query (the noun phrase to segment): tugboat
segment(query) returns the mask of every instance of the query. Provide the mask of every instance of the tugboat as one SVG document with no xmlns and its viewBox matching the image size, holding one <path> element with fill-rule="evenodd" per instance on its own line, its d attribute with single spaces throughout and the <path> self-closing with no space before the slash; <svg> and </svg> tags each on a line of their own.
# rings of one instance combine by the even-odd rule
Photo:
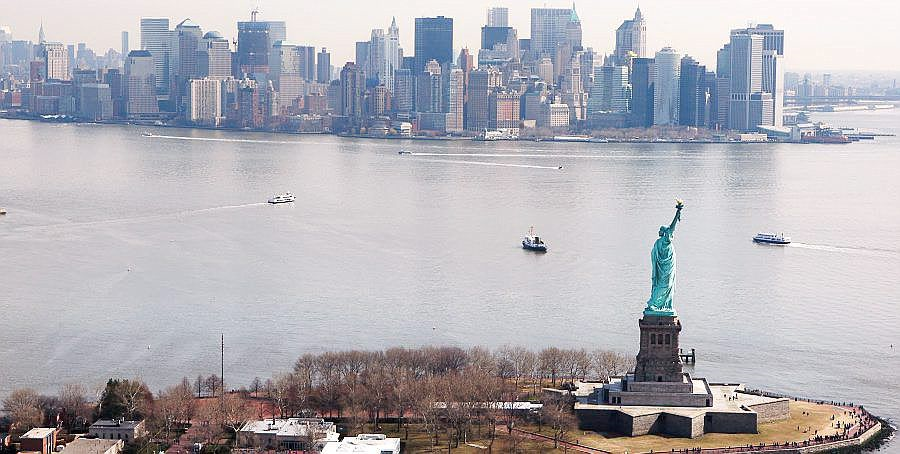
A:
<svg viewBox="0 0 900 454">
<path fill-rule="evenodd" d="M 400 150 L 398 153 L 398 154 L 403 155 L 407 155 L 411 154 L 411 152 L 407 150 Z"/>
<path fill-rule="evenodd" d="M 0 207 L 0 215 L 5 215 L 7 214 L 7 210 L 6 212 L 5 208 Z"/>
<path fill-rule="evenodd" d="M 285 193 L 273 195 L 272 197 L 268 199 L 268 203 L 272 204 L 291 203 L 295 201 L 295 196 L 290 192 L 285 192 Z"/>
<path fill-rule="evenodd" d="M 791 238 L 784 235 L 784 234 L 760 233 L 753 238 L 754 242 L 763 244 L 786 245 L 791 243 Z"/>
<path fill-rule="evenodd" d="M 523 249 L 539 252 L 546 252 L 547 248 L 546 244 L 542 241 L 540 237 L 535 235 L 533 225 L 529 231 L 527 235 L 523 238 L 522 245 Z"/>
</svg>

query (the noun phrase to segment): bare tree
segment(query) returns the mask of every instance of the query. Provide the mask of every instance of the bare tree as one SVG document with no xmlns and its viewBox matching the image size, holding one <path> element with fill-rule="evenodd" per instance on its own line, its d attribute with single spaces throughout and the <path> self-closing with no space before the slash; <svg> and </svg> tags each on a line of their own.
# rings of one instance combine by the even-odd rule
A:
<svg viewBox="0 0 900 454">
<path fill-rule="evenodd" d="M 540 416 L 542 421 L 546 424 L 553 430 L 554 448 L 558 448 L 558 442 L 564 439 L 566 433 L 573 429 L 576 423 L 572 408 L 572 402 L 566 397 L 561 396 L 549 398 L 544 400 Z"/>
<path fill-rule="evenodd" d="M 71 383 L 63 385 L 59 392 L 58 400 L 60 405 L 64 410 L 66 427 L 71 431 L 76 424 L 84 424 L 89 416 L 91 411 L 88 404 L 84 387 L 80 384 Z"/>
<path fill-rule="evenodd" d="M 11 431 L 15 433 L 23 433 L 41 424 L 43 419 L 43 413 L 40 407 L 40 396 L 32 389 L 27 388 L 13 390 L 8 397 L 3 402 L 3 410 L 9 414 L 12 420 L 11 427 Z"/>
</svg>

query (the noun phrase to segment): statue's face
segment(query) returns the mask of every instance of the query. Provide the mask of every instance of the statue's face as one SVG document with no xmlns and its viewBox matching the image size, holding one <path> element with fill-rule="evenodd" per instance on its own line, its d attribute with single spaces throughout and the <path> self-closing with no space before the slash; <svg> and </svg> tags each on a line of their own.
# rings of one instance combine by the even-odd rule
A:
<svg viewBox="0 0 900 454">
<path fill-rule="evenodd" d="M 661 237 L 665 235 L 666 228 L 665 226 L 661 226 L 659 230 L 659 236 Z"/>
</svg>

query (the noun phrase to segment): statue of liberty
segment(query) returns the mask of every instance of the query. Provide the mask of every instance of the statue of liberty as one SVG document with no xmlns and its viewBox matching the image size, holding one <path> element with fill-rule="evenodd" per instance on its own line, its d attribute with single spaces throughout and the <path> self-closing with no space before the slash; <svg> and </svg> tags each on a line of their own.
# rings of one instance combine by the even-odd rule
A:
<svg viewBox="0 0 900 454">
<path fill-rule="evenodd" d="M 652 289 L 651 296 L 644 311 L 644 315 L 674 316 L 675 312 L 672 306 L 675 288 L 676 264 L 674 246 L 672 242 L 676 225 L 680 220 L 681 211 L 684 205 L 682 201 L 676 199 L 676 213 L 669 227 L 661 226 L 659 230 L 659 237 L 654 244 L 651 255 L 652 261 Z"/>
</svg>

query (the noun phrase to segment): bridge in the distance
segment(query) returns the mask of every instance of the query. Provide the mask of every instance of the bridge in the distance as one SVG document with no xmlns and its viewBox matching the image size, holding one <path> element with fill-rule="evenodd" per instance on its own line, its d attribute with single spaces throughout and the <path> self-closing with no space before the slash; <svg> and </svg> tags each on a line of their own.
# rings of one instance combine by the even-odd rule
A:
<svg viewBox="0 0 900 454">
<path fill-rule="evenodd" d="M 798 96 L 785 96 L 785 104 L 796 105 L 829 104 L 839 104 L 863 102 L 876 102 L 880 101 L 887 102 L 893 102 L 900 101 L 900 94 L 896 95 L 868 95 L 860 96 L 856 95 L 850 96 L 806 96 L 802 97 Z"/>
</svg>

